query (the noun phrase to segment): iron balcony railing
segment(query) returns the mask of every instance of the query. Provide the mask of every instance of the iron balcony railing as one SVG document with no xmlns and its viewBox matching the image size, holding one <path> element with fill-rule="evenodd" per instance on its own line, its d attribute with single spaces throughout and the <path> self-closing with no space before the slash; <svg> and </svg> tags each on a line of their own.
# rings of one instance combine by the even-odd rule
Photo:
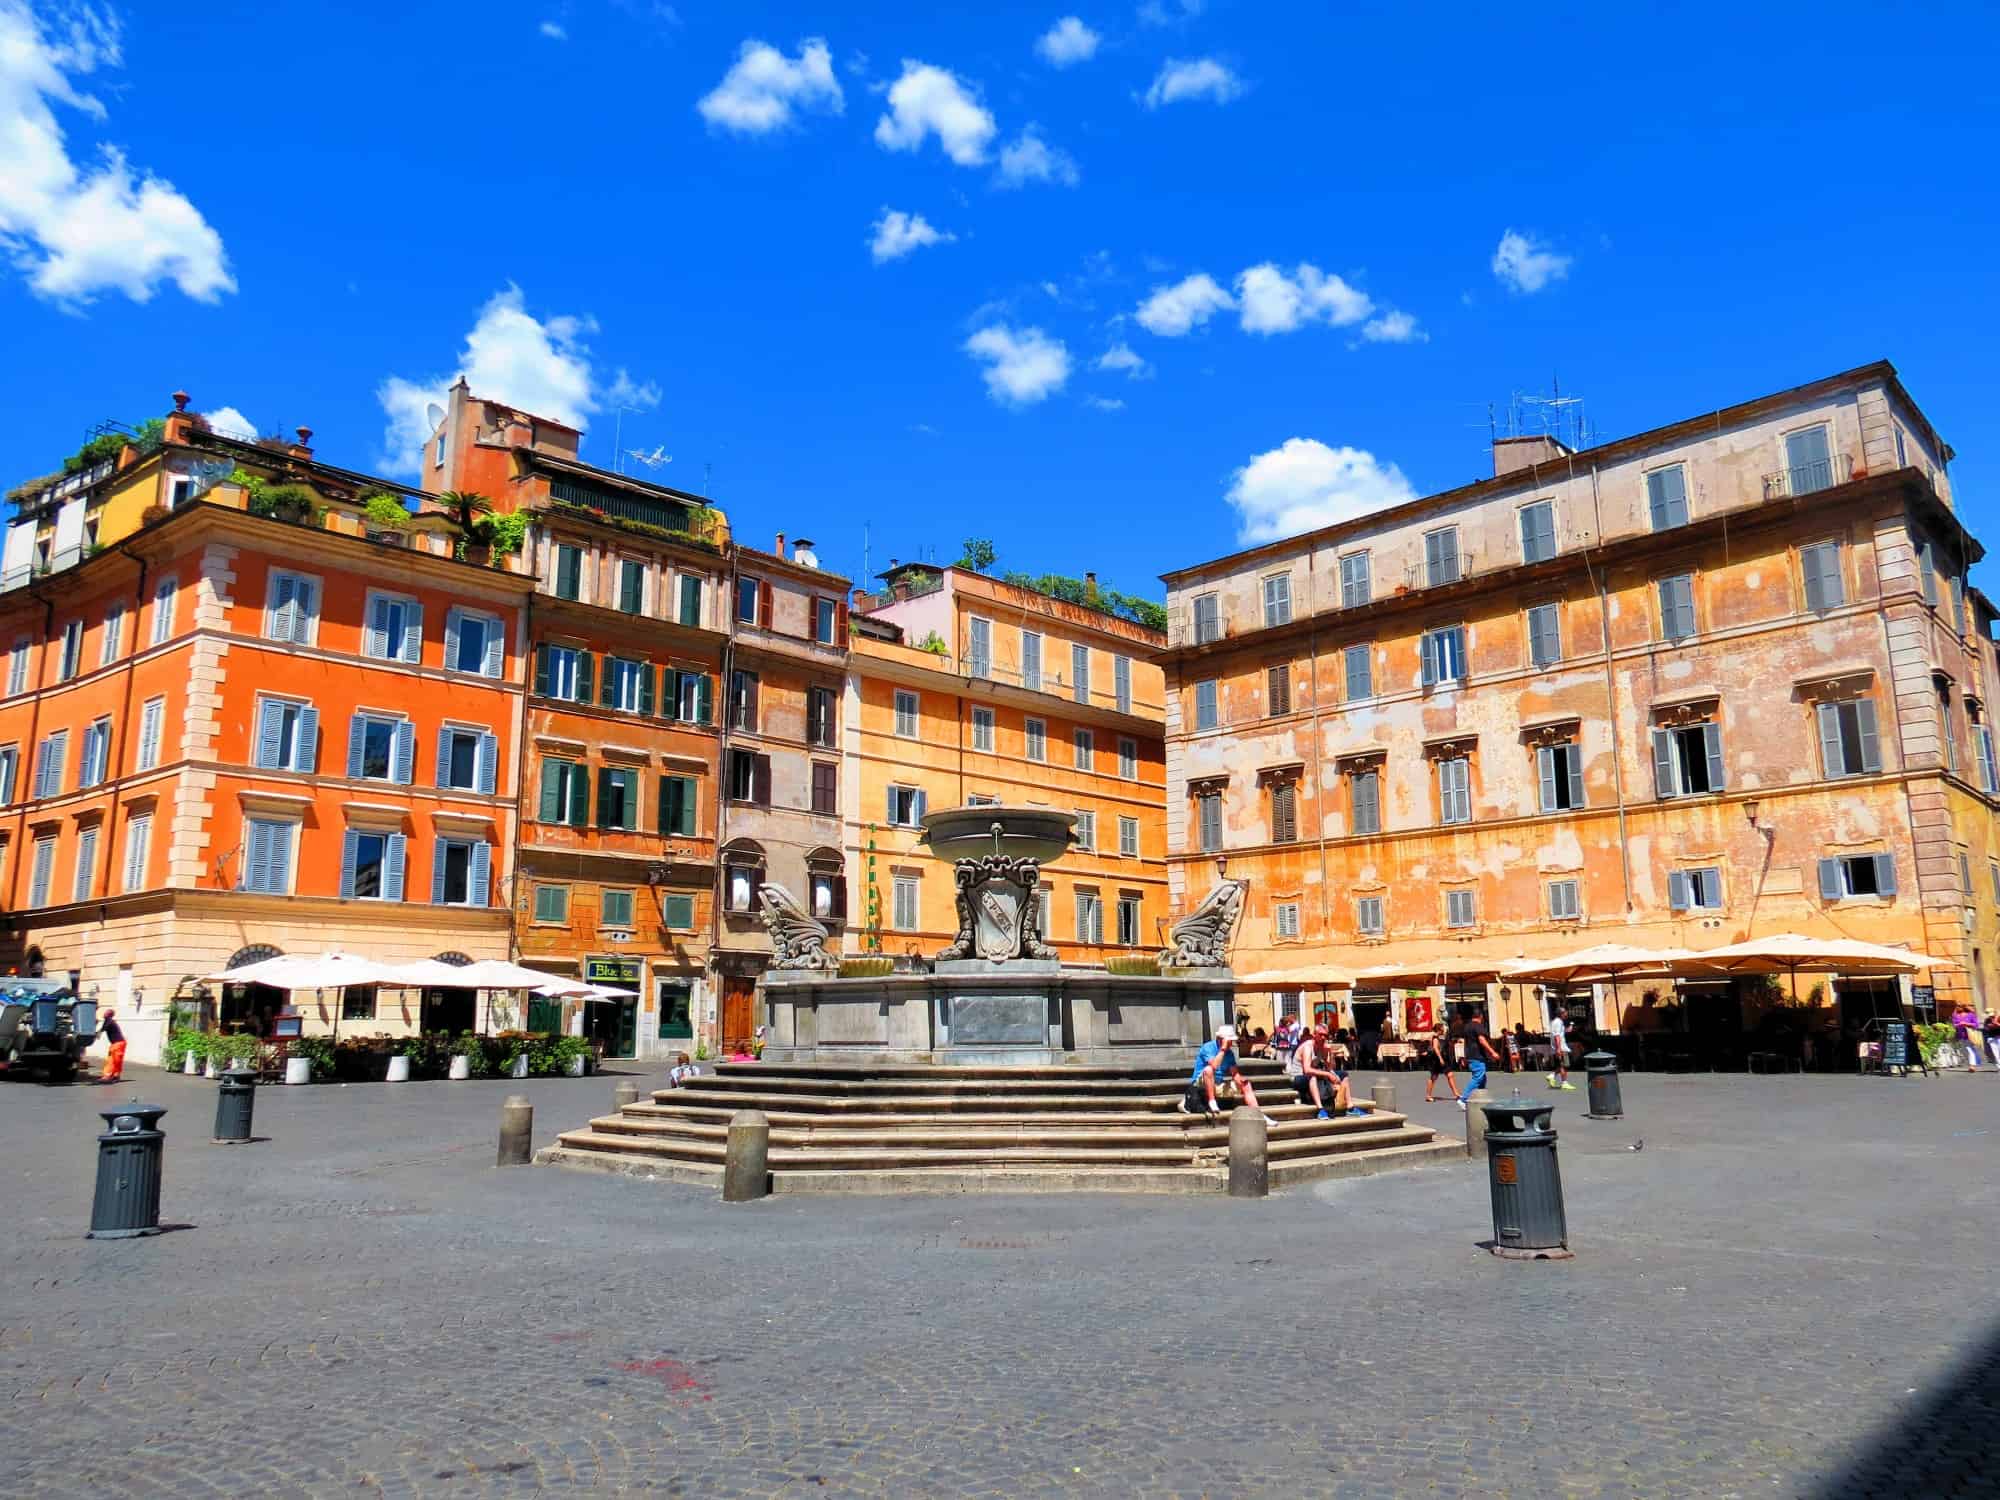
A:
<svg viewBox="0 0 2000 1500">
<path fill-rule="evenodd" d="M 1786 467 L 1763 476 L 1764 497 L 1768 499 L 1801 497 L 1846 482 L 1852 475 L 1852 459 L 1843 453 Z"/>
</svg>

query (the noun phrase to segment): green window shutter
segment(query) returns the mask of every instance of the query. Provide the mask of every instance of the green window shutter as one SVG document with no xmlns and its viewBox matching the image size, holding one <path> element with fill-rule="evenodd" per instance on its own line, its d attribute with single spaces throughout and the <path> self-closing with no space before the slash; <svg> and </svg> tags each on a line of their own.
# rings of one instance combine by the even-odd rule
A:
<svg viewBox="0 0 2000 1500">
<path fill-rule="evenodd" d="M 713 722 L 713 702 L 714 680 L 709 674 L 703 674 L 698 678 L 697 701 L 697 723 L 707 726 Z"/>
<path fill-rule="evenodd" d="M 654 711 L 656 669 L 649 663 L 642 663 L 639 708 L 640 714 L 650 716 Z"/>
<path fill-rule="evenodd" d="M 594 653 L 580 650 L 576 654 L 576 702 L 589 704 L 593 698 L 593 683 L 595 663 Z"/>
<path fill-rule="evenodd" d="M 568 779 L 569 803 L 569 825 L 579 828 L 587 827 L 589 820 L 589 784 L 587 768 L 573 763 L 569 768 Z"/>
<path fill-rule="evenodd" d="M 563 766 L 562 762 L 544 759 L 541 764 L 539 820 L 545 823 L 556 823 L 562 820 L 561 774 Z"/>
<path fill-rule="evenodd" d="M 535 649 L 535 666 L 534 691 L 537 696 L 548 696 L 550 669 L 549 662 L 549 647 L 545 644 L 538 644 Z"/>
</svg>

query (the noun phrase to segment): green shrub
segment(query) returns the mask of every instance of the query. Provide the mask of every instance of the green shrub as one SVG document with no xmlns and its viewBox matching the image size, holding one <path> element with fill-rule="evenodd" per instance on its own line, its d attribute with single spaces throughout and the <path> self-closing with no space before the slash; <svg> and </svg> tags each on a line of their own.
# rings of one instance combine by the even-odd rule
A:
<svg viewBox="0 0 2000 1500">
<path fill-rule="evenodd" d="M 313 1036 L 295 1038 L 290 1042 L 289 1056 L 309 1058 L 311 1065 L 310 1078 L 316 1082 L 327 1081 L 336 1076 L 336 1044 L 332 1037 Z"/>
<path fill-rule="evenodd" d="M 842 978 L 873 978 L 886 976 L 893 972 L 894 959 L 887 955 L 879 957 L 843 958 L 840 962 L 838 975 Z"/>
<path fill-rule="evenodd" d="M 481 516 L 473 525 L 472 530 L 475 538 L 488 544 L 496 555 L 517 555 L 522 548 L 530 517 L 524 512 L 515 512 L 510 514 Z"/>
<path fill-rule="evenodd" d="M 1157 955 L 1120 955 L 1108 958 L 1105 965 L 1108 973 L 1121 976 L 1144 977 L 1157 977 L 1160 973 L 1160 962 Z"/>
<path fill-rule="evenodd" d="M 1946 1022 L 1921 1023 L 1914 1027 L 1922 1063 L 1928 1067 L 1935 1066 L 1939 1050 L 1946 1045 L 1954 1043 L 1956 1034 L 1954 1025 Z"/>
<path fill-rule="evenodd" d="M 400 498 L 385 491 L 372 491 L 362 497 L 362 509 L 367 520 L 380 527 L 399 530 L 407 529 L 410 522 L 410 513 Z"/>
</svg>

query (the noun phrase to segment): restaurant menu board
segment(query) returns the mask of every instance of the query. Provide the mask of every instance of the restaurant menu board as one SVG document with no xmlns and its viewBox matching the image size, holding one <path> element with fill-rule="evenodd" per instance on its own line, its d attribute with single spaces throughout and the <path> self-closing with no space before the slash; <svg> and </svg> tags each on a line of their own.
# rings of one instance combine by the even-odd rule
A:
<svg viewBox="0 0 2000 1500">
<path fill-rule="evenodd" d="M 1935 986 L 1921 986 L 1911 985 L 1910 990 L 1911 1007 L 1922 1019 L 1935 1020 L 1936 1010 Z"/>
<path fill-rule="evenodd" d="M 1911 1038 L 1909 1024 L 1902 1020 L 1887 1020 L 1882 1023 L 1882 1064 L 1885 1068 L 1892 1067 L 1906 1068 L 1911 1066 L 1910 1051 Z"/>
</svg>

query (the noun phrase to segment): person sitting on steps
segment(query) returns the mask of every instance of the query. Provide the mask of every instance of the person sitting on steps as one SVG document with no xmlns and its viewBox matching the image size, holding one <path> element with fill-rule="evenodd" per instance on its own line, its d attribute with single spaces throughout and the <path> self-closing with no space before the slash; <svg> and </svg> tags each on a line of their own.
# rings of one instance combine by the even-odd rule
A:
<svg viewBox="0 0 2000 1500">
<path fill-rule="evenodd" d="M 1218 1087 L 1234 1086 L 1243 1103 L 1253 1109 L 1258 1107 L 1254 1089 L 1239 1067 L 1236 1051 L 1237 1032 L 1234 1026 L 1225 1026 L 1218 1029 L 1215 1039 L 1206 1043 L 1199 1049 L 1189 1082 L 1177 1106 L 1180 1113 L 1192 1113 L 1201 1110 L 1213 1116 L 1220 1113 L 1217 1097 Z"/>
<path fill-rule="evenodd" d="M 1293 1058 L 1296 1071 L 1292 1080 L 1300 1102 L 1314 1105 L 1321 1120 L 1337 1113 L 1345 1113 L 1349 1107 L 1349 1093 L 1343 1068 L 1336 1061 L 1329 1044 L 1327 1027 L 1320 1025 L 1298 1045 Z"/>
</svg>

